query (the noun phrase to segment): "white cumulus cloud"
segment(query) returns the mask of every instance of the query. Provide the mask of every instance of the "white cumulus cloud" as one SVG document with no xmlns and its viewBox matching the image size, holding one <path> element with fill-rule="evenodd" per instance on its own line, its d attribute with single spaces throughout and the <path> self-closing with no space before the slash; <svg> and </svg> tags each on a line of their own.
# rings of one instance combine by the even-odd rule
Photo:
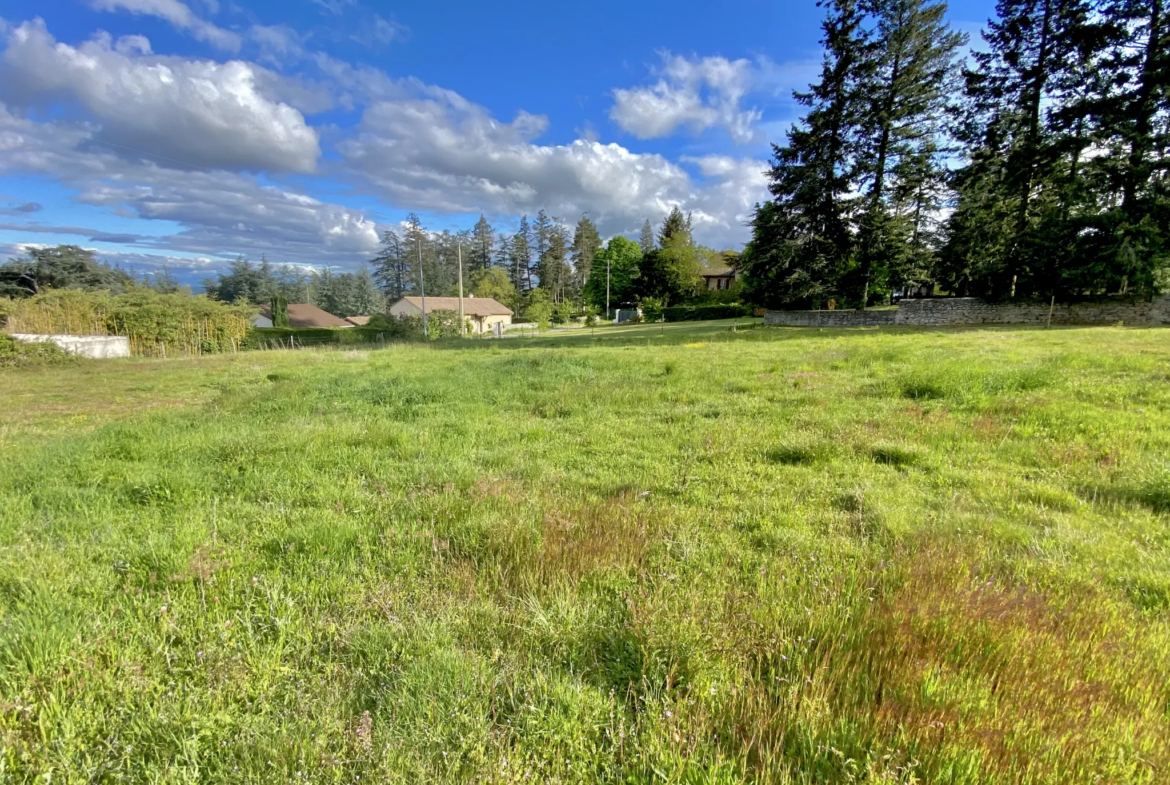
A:
<svg viewBox="0 0 1170 785">
<path fill-rule="evenodd" d="M 609 116 L 619 127 L 641 139 L 665 137 L 685 126 L 697 133 L 716 126 L 725 128 L 735 141 L 750 142 L 755 136 L 754 125 L 762 115 L 756 108 L 744 109 L 740 104 L 752 87 L 754 70 L 753 63 L 746 59 L 731 60 L 721 57 L 688 58 L 662 51 L 662 65 L 655 70 L 660 79 L 651 86 L 614 90 L 614 103 Z"/>
<path fill-rule="evenodd" d="M 742 242 L 747 231 L 742 227 L 754 203 L 765 195 L 762 161 L 727 158 L 686 160 L 700 171 L 696 179 L 683 166 L 657 154 L 635 153 L 619 145 L 580 138 L 568 144 L 544 145 L 535 142 L 548 125 L 544 117 L 521 113 L 511 122 L 497 121 L 487 110 L 454 93 L 412 82 L 396 84 L 400 96 L 376 101 L 365 112 L 358 136 L 338 146 L 353 171 L 395 205 L 443 212 L 515 215 L 544 208 L 569 220 L 587 210 L 605 234 L 635 233 L 645 219 L 658 220 L 676 205 L 694 213 L 699 240 L 720 245 Z"/>
<path fill-rule="evenodd" d="M 76 48 L 56 42 L 39 19 L 12 29 L 0 61 L 0 98 L 16 106 L 41 105 L 64 99 L 92 117 L 101 127 L 94 140 L 196 169 L 201 167 L 306 172 L 314 171 L 320 152 L 317 132 L 308 126 L 299 110 L 265 96 L 262 85 L 275 81 L 275 76 L 254 64 L 240 61 L 220 62 L 148 56 L 149 42 L 138 35 L 114 45 L 102 34 Z"/>
</svg>

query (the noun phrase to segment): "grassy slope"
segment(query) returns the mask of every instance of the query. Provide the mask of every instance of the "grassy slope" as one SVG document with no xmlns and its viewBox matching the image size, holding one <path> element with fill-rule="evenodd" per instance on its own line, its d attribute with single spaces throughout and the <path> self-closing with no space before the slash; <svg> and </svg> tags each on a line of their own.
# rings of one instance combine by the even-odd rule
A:
<svg viewBox="0 0 1170 785">
<path fill-rule="evenodd" d="M 824 782 L 876 779 L 957 783 L 1165 782 L 1170 775 L 1170 528 L 1170 332 L 1153 330 L 830 332 L 763 329 L 732 333 L 635 329 L 627 346 L 533 338 L 454 350 L 402 347 L 366 352 L 271 352 L 189 361 L 122 362 L 0 373 L 0 781 L 195 782 L 547 781 Z"/>
</svg>

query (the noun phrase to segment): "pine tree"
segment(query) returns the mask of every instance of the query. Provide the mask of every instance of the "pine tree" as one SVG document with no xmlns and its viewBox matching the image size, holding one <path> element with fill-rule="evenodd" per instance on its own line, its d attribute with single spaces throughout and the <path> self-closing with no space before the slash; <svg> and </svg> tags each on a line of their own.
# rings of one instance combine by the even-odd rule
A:
<svg viewBox="0 0 1170 785">
<path fill-rule="evenodd" d="M 658 235 L 658 243 L 659 247 L 665 248 L 670 241 L 675 238 L 682 238 L 683 242 L 691 243 L 691 235 L 692 223 L 690 215 L 684 215 L 679 207 L 675 205 L 665 219 Z"/>
<path fill-rule="evenodd" d="M 977 68 L 966 73 L 965 101 L 956 134 L 967 146 L 967 164 L 954 178 L 959 201 L 950 223 L 943 261 L 944 274 L 951 286 L 992 297 L 1054 293 L 1059 286 L 1058 257 L 1071 253 L 1071 247 L 1052 248 L 1052 239 L 1061 232 L 1049 221 L 1060 212 L 1071 191 L 1060 169 L 1069 166 L 1076 180 L 1076 163 L 1088 140 L 1073 144 L 1077 148 L 1066 161 L 1063 154 L 1070 147 L 1067 126 L 1062 135 L 1058 119 L 1070 87 L 1087 81 L 1084 66 L 1093 56 L 1083 51 L 1087 5 L 1085 0 L 999 0 L 996 18 L 983 33 L 989 51 L 973 53 Z"/>
<path fill-rule="evenodd" d="M 654 234 L 650 220 L 646 219 L 641 231 L 639 243 L 643 254 L 647 253 L 655 248 L 655 243 Z"/>
<path fill-rule="evenodd" d="M 472 270 L 483 269 L 491 266 L 494 253 L 495 231 L 482 214 L 472 230 L 466 257 L 467 268 Z"/>
<path fill-rule="evenodd" d="M 513 237 L 502 232 L 498 234 L 495 244 L 495 254 L 494 265 L 501 268 L 507 272 L 511 268 L 513 249 Z"/>
<path fill-rule="evenodd" d="M 602 244 L 601 237 L 595 224 L 587 215 L 583 214 L 576 227 L 572 243 L 573 265 L 573 282 L 574 298 L 578 297 L 591 275 L 592 267 L 595 256 Z"/>
<path fill-rule="evenodd" d="M 518 292 L 525 293 L 531 289 L 531 232 L 526 215 L 521 217 L 518 229 L 512 239 L 512 253 L 510 259 L 510 278 Z"/>
<path fill-rule="evenodd" d="M 381 249 L 372 261 L 374 280 L 389 299 L 396 300 L 402 297 L 407 290 L 407 280 L 413 268 L 404 253 L 404 245 L 400 236 L 394 230 L 385 230 L 381 240 Z"/>
<path fill-rule="evenodd" d="M 853 245 L 849 222 L 853 144 L 861 112 L 859 87 L 860 65 L 869 40 L 862 26 L 863 16 L 855 0 L 834 0 L 822 4 L 827 8 L 822 41 L 825 50 L 820 79 L 805 92 L 794 92 L 795 99 L 809 111 L 789 132 L 786 146 L 773 145 L 773 161 L 768 175 L 773 201 L 757 207 L 753 220 L 753 234 L 740 263 L 745 275 L 744 295 L 757 303 L 773 306 L 806 307 L 824 302 L 833 294 L 852 257 Z"/>
<path fill-rule="evenodd" d="M 1170 283 L 1170 135 L 1170 19 L 1165 0 L 1106 0 L 1102 9 L 1105 23 L 1107 53 L 1100 64 L 1110 90 L 1096 108 L 1102 137 L 1108 140 L 1109 156 L 1090 162 L 1090 167 L 1120 186 L 1120 203 L 1106 210 L 1099 227 L 1101 263 L 1110 269 L 1119 291 L 1147 296 Z"/>
<path fill-rule="evenodd" d="M 549 217 L 544 209 L 540 209 L 532 226 L 532 249 L 535 255 L 534 269 L 530 268 L 529 276 L 531 282 L 531 274 L 536 272 L 539 286 L 552 295 L 544 280 L 539 278 L 539 269 L 549 249 L 554 221 Z"/>
<path fill-rule="evenodd" d="M 571 270 L 568 264 L 569 241 L 565 227 L 555 218 L 547 218 L 547 244 L 538 261 L 537 274 L 541 288 L 553 297 L 554 302 L 565 302 L 569 293 L 568 289 L 571 277 Z M 537 232 L 538 244 L 540 243 L 540 221 L 544 211 L 538 214 Z"/>
<path fill-rule="evenodd" d="M 429 275 L 433 275 L 436 264 L 433 244 L 422 226 L 420 217 L 412 212 L 407 217 L 402 246 L 403 255 L 410 267 L 410 273 L 405 282 L 404 291 L 416 296 L 425 290 L 433 295 L 437 292 Z"/>
<path fill-rule="evenodd" d="M 966 38 L 949 28 L 945 20 L 946 4 L 932 0 L 867 0 L 861 8 L 875 18 L 876 25 L 859 70 L 859 95 L 863 98 L 856 147 L 854 180 L 866 186 L 858 240 L 858 264 L 855 283 L 859 305 L 865 308 L 874 282 L 888 282 L 890 267 L 905 253 L 910 233 L 894 202 L 900 164 L 913 157 L 930 158 L 936 137 L 934 125 L 945 111 L 959 48 Z M 941 167 L 916 166 L 919 173 L 941 172 Z"/>
</svg>

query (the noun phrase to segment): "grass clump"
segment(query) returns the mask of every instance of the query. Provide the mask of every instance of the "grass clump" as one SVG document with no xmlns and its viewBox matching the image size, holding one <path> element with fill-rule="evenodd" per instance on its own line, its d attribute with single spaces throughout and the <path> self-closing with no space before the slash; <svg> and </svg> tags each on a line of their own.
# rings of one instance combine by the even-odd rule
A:
<svg viewBox="0 0 1170 785">
<path fill-rule="evenodd" d="M 367 351 L 299 350 L 11 370 L 0 381 L 0 780 L 72 782 L 925 782 L 955 785 L 1161 784 L 1170 776 L 1170 580 L 1165 455 L 1170 454 L 1170 349 L 1161 330 L 821 331 L 672 323 L 502 341 L 390 346 Z M 904 380 L 932 383 L 937 397 L 904 396 Z"/>
<path fill-rule="evenodd" d="M 0 333 L 0 369 L 8 369 L 64 365 L 78 362 L 78 358 L 68 353 L 53 343 L 47 342 L 27 343 L 16 340 L 10 336 Z"/>
</svg>

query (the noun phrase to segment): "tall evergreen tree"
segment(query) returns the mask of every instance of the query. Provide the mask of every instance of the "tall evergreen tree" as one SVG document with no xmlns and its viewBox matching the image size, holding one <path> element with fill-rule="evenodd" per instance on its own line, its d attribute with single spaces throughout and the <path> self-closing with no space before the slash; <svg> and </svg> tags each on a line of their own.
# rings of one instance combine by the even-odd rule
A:
<svg viewBox="0 0 1170 785">
<path fill-rule="evenodd" d="M 537 216 L 532 225 L 532 247 L 535 257 L 533 266 L 530 270 L 530 275 L 535 272 L 539 281 L 539 285 L 547 292 L 551 293 L 545 281 L 539 278 L 539 270 L 548 252 L 550 246 L 554 221 L 543 208 L 538 211 Z"/>
<path fill-rule="evenodd" d="M 895 195 L 899 186 L 898 173 L 913 172 L 922 178 L 941 171 L 941 166 L 929 166 L 931 157 L 937 155 L 935 126 L 944 113 L 959 48 L 966 37 L 950 29 L 945 20 L 946 4 L 935 0 L 865 0 L 863 7 L 877 22 L 859 70 L 860 114 L 856 142 L 854 180 L 863 186 L 864 208 L 859 220 L 858 261 L 855 284 L 860 307 L 867 305 L 871 287 L 876 281 L 888 282 L 890 269 L 899 257 L 906 257 L 910 233 L 904 216 L 897 212 Z M 919 157 L 920 163 L 907 169 L 906 161 Z"/>
<path fill-rule="evenodd" d="M 820 80 L 804 92 L 794 92 L 796 101 L 809 109 L 801 121 L 790 130 L 786 146 L 773 145 L 773 161 L 767 176 L 774 201 L 758 206 L 753 218 L 753 236 L 743 255 L 741 266 L 745 276 L 745 297 L 770 306 L 805 307 L 824 301 L 833 293 L 852 256 L 853 244 L 849 223 L 853 144 L 860 115 L 859 70 L 867 45 L 867 35 L 862 26 L 863 15 L 855 0 L 831 0 L 821 3 L 827 10 L 822 27 L 824 52 Z"/>
<path fill-rule="evenodd" d="M 509 276 L 518 292 L 524 293 L 531 289 L 531 231 L 526 215 L 521 217 L 518 229 L 512 239 L 512 253 L 510 259 L 510 269 Z"/>
<path fill-rule="evenodd" d="M 692 221 L 690 215 L 685 215 L 676 204 L 665 218 L 658 236 L 658 247 L 665 248 L 671 240 L 678 238 L 687 243 L 691 242 Z"/>
<path fill-rule="evenodd" d="M 573 283 L 574 297 L 578 296 L 591 276 L 592 267 L 595 256 L 601 247 L 602 241 L 596 225 L 587 215 L 583 214 L 576 227 L 571 248 L 573 257 Z"/>
<path fill-rule="evenodd" d="M 1070 87 L 1085 80 L 1082 67 L 1095 57 L 1083 51 L 1088 9 L 1086 0 L 999 0 L 996 15 L 983 34 L 988 50 L 972 53 L 977 67 L 966 73 L 965 99 L 955 133 L 967 147 L 967 163 L 954 179 L 959 198 L 948 232 L 942 271 L 950 288 L 993 297 L 1056 292 L 1059 275 L 1053 271 L 1054 256 L 1070 253 L 1070 247 L 1053 248 L 1050 241 L 1060 231 L 1045 219 L 1058 213 L 1061 197 L 1070 193 L 1064 183 L 1062 151 L 1068 147 L 1056 121 Z M 1073 154 L 1075 160 L 1089 140 L 1084 140 Z"/>
<path fill-rule="evenodd" d="M 465 260 L 469 270 L 482 269 L 491 266 L 494 254 L 495 230 L 482 214 L 473 228 Z"/>
<path fill-rule="evenodd" d="M 396 300 L 402 297 L 408 289 L 407 282 L 413 269 L 410 260 L 404 253 L 404 243 L 398 233 L 392 230 L 385 230 L 381 240 L 381 248 L 372 261 L 374 280 L 389 299 Z"/>
<path fill-rule="evenodd" d="M 646 219 L 642 228 L 639 242 L 643 255 L 654 249 L 655 245 L 655 240 L 652 226 L 650 220 Z"/>
<path fill-rule="evenodd" d="M 1109 141 L 1110 156 L 1090 163 L 1120 185 L 1120 204 L 1114 202 L 1102 220 L 1103 252 L 1121 291 L 1147 295 L 1170 284 L 1167 273 L 1170 263 L 1170 17 L 1165 0 L 1105 0 L 1103 8 L 1106 56 L 1100 62 L 1109 90 L 1097 109 L 1102 136 Z"/>
<path fill-rule="evenodd" d="M 541 288 L 550 294 L 555 302 L 565 302 L 569 293 L 572 272 L 568 262 L 569 241 L 565 227 L 557 218 L 548 218 L 547 245 L 539 258 L 537 273 Z M 538 216 L 537 228 L 539 232 L 542 211 Z"/>
</svg>

